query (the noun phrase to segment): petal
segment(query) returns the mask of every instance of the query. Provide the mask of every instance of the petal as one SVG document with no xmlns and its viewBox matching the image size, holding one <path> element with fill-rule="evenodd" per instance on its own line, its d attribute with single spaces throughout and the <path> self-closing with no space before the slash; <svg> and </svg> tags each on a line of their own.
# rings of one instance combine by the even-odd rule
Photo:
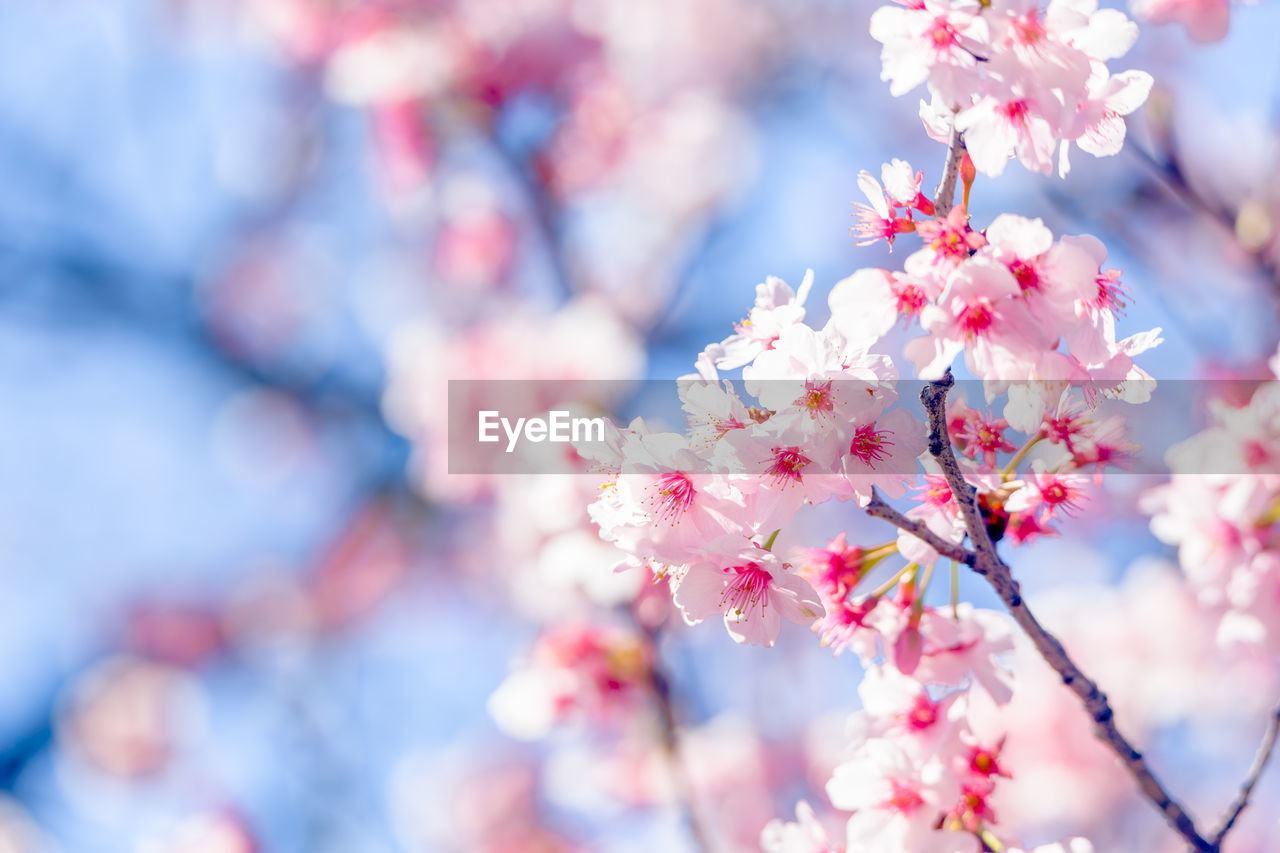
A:
<svg viewBox="0 0 1280 853">
<path fill-rule="evenodd" d="M 686 622 L 692 625 L 698 623 L 708 615 L 720 609 L 726 583 L 725 576 L 708 563 L 703 563 L 689 568 L 673 590 L 673 601 L 681 610 Z"/>
</svg>

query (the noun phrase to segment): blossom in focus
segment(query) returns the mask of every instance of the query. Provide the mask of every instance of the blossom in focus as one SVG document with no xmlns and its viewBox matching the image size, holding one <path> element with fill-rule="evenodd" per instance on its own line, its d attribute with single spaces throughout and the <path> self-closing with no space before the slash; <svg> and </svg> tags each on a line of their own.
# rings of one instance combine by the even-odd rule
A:
<svg viewBox="0 0 1280 853">
<path fill-rule="evenodd" d="M 1097 157 L 1116 153 L 1123 138 L 1123 118 L 1142 104 L 1152 81 L 1145 72 L 1127 71 L 1113 76 L 1105 63 L 1124 55 L 1137 37 L 1136 26 L 1116 10 L 1097 8 L 1096 0 L 1052 0 L 1045 9 L 1024 0 L 977 3 L 966 0 L 928 0 L 881 7 L 871 17 L 871 35 L 882 44 L 882 79 L 889 81 L 891 94 L 899 96 L 926 82 L 933 103 L 921 112 L 931 136 L 947 141 L 951 127 L 963 132 L 974 166 L 990 176 L 1000 175 L 1009 157 L 1016 157 L 1028 170 L 1051 173 L 1056 159 L 1062 175 L 1070 168 L 1065 149 L 1073 142 Z M 1198 3 L 1171 3 L 1164 6 L 1202 6 Z"/>
<path fill-rule="evenodd" d="M 771 646 L 776 642 L 782 619 L 805 625 L 823 616 L 823 607 L 816 593 L 807 581 L 795 574 L 771 552 L 753 545 L 724 560 L 694 563 L 673 579 L 673 598 L 689 624 L 696 624 L 712 614 L 720 613 L 730 635 L 735 642 Z"/>
</svg>

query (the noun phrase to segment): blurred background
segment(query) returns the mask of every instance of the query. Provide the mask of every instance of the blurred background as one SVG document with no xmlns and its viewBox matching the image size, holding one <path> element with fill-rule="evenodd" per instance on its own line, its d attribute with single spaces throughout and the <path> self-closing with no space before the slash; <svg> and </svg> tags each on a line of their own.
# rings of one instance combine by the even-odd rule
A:
<svg viewBox="0 0 1280 853">
<path fill-rule="evenodd" d="M 901 262 L 879 247 L 856 249 L 848 230 L 858 171 L 905 157 L 934 185 L 945 152 L 921 132 L 917 93 L 890 99 L 866 21 L 877 4 L 842 0 L 65 0 L 0 5 L 0 658 L 0 851 L 660 851 L 754 849 L 761 826 L 805 797 L 819 807 L 860 673 L 793 625 L 774 650 L 735 647 L 717 626 L 684 627 L 643 578 L 617 574 L 584 515 L 594 484 L 577 478 L 451 477 L 444 473 L 444 394 L 448 378 L 670 378 L 690 371 L 695 354 L 744 316 L 763 277 L 817 274 L 810 316 L 821 323 L 830 286 L 856 268 Z M 971 210 L 979 222 L 1006 211 L 1042 217 L 1056 233 L 1097 233 L 1132 295 L 1121 335 L 1162 325 L 1167 340 L 1143 365 L 1158 378 L 1257 377 L 1280 337 L 1277 7 L 1235 7 L 1227 40 L 1196 45 L 1177 27 L 1147 27 L 1120 67 L 1150 70 L 1158 85 L 1119 157 L 1077 158 L 1066 181 L 1011 167 L 999 181 L 979 180 Z M 1109 489 L 1063 538 L 1023 550 L 1016 561 L 1031 599 L 1101 678 L 1169 781 L 1201 810 L 1224 804 L 1247 763 L 1277 682 L 1272 666 L 1216 658 L 1211 635 L 1133 506 L 1136 478 Z M 1042 695 L 1023 718 L 1030 755 L 1023 791 L 1003 808 L 1029 842 L 1092 834 L 1101 851 L 1170 849 L 1157 816 L 1104 761 L 1081 769 L 1088 729 Z M 778 547 L 887 539 L 876 523 L 837 507 L 810 514 Z M 1280 786 L 1273 778 L 1236 839 L 1240 850 L 1270 850 Z M 1131 659 L 1116 660 L 1109 644 L 1138 614 L 1151 617 Z M 537 710 L 570 659 L 596 674 Z M 507 680 L 514 668 L 541 673 L 538 685 Z"/>
</svg>

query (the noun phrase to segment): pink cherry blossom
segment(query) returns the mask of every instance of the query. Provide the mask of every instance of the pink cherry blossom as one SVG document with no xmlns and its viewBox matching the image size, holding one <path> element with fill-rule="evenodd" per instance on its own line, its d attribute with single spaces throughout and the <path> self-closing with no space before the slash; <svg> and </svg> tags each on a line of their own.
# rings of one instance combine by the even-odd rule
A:
<svg viewBox="0 0 1280 853">
<path fill-rule="evenodd" d="M 796 292 L 782 280 L 771 276 L 757 286 L 756 301 L 747 318 L 735 325 L 735 334 L 723 340 L 718 347 L 714 365 L 721 370 L 736 369 L 750 362 L 763 351 L 771 348 L 784 330 L 802 321 L 805 315 L 804 304 L 813 283 L 813 271 L 808 270 Z"/>
<path fill-rule="evenodd" d="M 823 596 L 837 599 L 846 597 L 861 578 L 864 572 L 862 548 L 847 544 L 846 534 L 842 532 L 823 548 L 812 548 L 798 549 L 793 563 Z"/>
<path fill-rule="evenodd" d="M 714 613 L 722 614 L 725 625 L 735 642 L 771 646 L 775 643 L 783 619 L 804 625 L 822 617 L 824 610 L 816 592 L 802 577 L 789 571 L 774 554 L 753 544 L 718 562 L 701 562 L 691 565 L 673 580 L 673 598 L 689 624 L 696 624 Z"/>
<path fill-rule="evenodd" d="M 1008 671 L 1000 659 L 1013 649 L 1013 631 L 1008 617 L 1003 614 L 975 608 L 967 603 L 961 603 L 954 613 L 948 611 L 926 610 L 921 619 L 921 631 L 928 640 L 915 676 L 919 680 L 958 686 L 970 677 L 998 703 L 1006 702 L 1012 695 Z"/>
<path fill-rule="evenodd" d="M 544 633 L 535 644 L 527 660 L 504 681 L 490 698 L 489 710 L 500 727 L 515 738 L 534 739 L 545 736 L 553 726 L 574 719 L 616 717 L 636 702 L 646 676 L 650 651 L 641 638 L 627 630 L 593 626 L 567 625 Z"/>
<path fill-rule="evenodd" d="M 1016 512 L 1039 510 L 1039 520 L 1042 524 L 1057 513 L 1071 515 L 1077 510 L 1084 494 L 1088 478 L 1077 474 L 1061 474 L 1048 471 L 1042 460 L 1036 460 L 1033 464 L 1031 473 L 1024 477 L 1022 486 L 1005 502 L 1005 509 Z"/>
<path fill-rule="evenodd" d="M 1086 839 L 1077 837 L 1061 842 L 1042 845 L 1027 849 L 1015 847 L 1005 847 L 1005 853 L 1094 853 L 1094 846 Z"/>
<path fill-rule="evenodd" d="M 880 184 L 872 175 L 864 171 L 859 175 L 858 184 L 870 203 L 866 204 L 855 203 L 855 215 L 858 221 L 852 229 L 858 238 L 857 245 L 868 245 L 884 238 L 891 246 L 897 234 L 913 230 L 915 226 L 909 219 L 896 217 L 896 212 L 890 204 L 890 199 Z"/>
<path fill-rule="evenodd" d="M 1131 70 L 1110 76 L 1104 74 L 1091 77 L 1084 97 L 1080 102 L 1073 123 L 1075 142 L 1081 149 L 1095 156 L 1110 156 L 1119 152 L 1123 145 L 1126 133 L 1125 117 L 1137 110 L 1147 100 L 1153 85 L 1153 78 L 1143 71 Z M 1064 177 L 1069 170 L 1068 144 L 1065 140 L 1061 148 L 1059 172 Z"/>
<path fill-rule="evenodd" d="M 1003 78 L 992 82 L 979 100 L 956 115 L 955 124 L 965 135 L 966 146 L 978 170 L 992 177 L 1001 175 L 1010 156 L 1015 156 L 1030 170 L 1048 174 L 1052 171 L 1061 128 L 1061 108 L 1051 92 L 1033 84 L 1019 80 L 1016 74 L 1009 74 L 1010 79 Z M 1007 74 L 1011 71 L 1008 60 L 1001 60 Z"/>
<path fill-rule="evenodd" d="M 831 324 L 850 341 L 869 347 L 873 345 L 899 322 L 918 318 L 926 304 L 937 297 L 940 290 L 932 278 L 915 279 L 880 269 L 861 269 L 837 283 L 830 293 Z"/>
<path fill-rule="evenodd" d="M 979 15 L 981 8 L 977 2 L 947 2 L 943 0 L 922 0 L 895 6 L 883 6 L 872 15 L 870 25 L 871 36 L 883 44 L 881 57 L 883 65 L 881 79 L 891 82 L 890 91 L 894 96 L 902 95 L 929 79 L 933 80 L 943 91 L 952 94 L 963 91 L 966 79 L 977 64 L 975 52 L 986 37 L 986 23 Z"/>
<path fill-rule="evenodd" d="M 1097 8 L 1096 0 L 1052 0 L 1044 10 L 1033 0 L 1000 0 L 980 4 L 923 1 L 882 7 L 872 17 L 871 34 L 882 43 L 882 78 L 890 82 L 890 94 L 901 95 L 927 81 L 931 97 L 929 105 L 922 104 L 921 116 L 931 137 L 947 143 L 952 126 L 963 132 L 976 169 L 994 177 L 1002 172 L 1009 157 L 1016 157 L 1030 170 L 1050 173 L 1059 150 L 1059 169 L 1064 174 L 1070 165 L 1065 152 L 1073 140 L 1095 157 L 1115 153 L 1124 133 L 1123 117 L 1141 105 L 1149 90 L 1150 78 L 1141 72 L 1123 72 L 1113 77 L 1106 63 L 1126 53 L 1136 37 L 1136 27 L 1120 11 Z"/>
<path fill-rule="evenodd" d="M 965 355 L 966 364 L 975 375 L 991 379 L 1031 378 L 1046 347 L 1045 332 L 1035 321 L 1025 306 L 1008 298 L 1020 294 L 1020 287 L 1005 266 L 978 257 L 960 266 L 950 278 L 937 304 L 926 306 L 921 315 L 921 323 L 930 335 L 908 342 L 906 356 L 916 364 L 918 374 L 924 379 L 937 378 L 962 351 Z"/>
<path fill-rule="evenodd" d="M 939 699 L 931 697 L 923 683 L 889 666 L 868 668 L 858 686 L 863 709 L 852 716 L 848 725 L 848 734 L 855 747 L 874 739 L 886 739 L 910 754 L 924 760 L 960 750 L 961 725 L 965 714 L 963 694 L 953 692 Z"/>
<path fill-rule="evenodd" d="M 937 757 L 922 762 L 910 756 L 903 748 L 883 739 L 871 739 L 861 746 L 850 760 L 837 767 L 827 786 L 827 793 L 834 807 L 855 812 L 847 824 L 848 849 L 890 853 L 894 851 L 978 851 L 977 841 L 970 835 L 934 829 L 938 817 L 960 796 L 960 782 Z"/>
<path fill-rule="evenodd" d="M 896 407 L 874 421 L 865 420 L 854 424 L 853 433 L 848 450 L 842 460 L 843 481 L 835 487 L 834 494 L 843 499 L 851 498 L 864 507 L 870 500 L 872 489 L 878 488 L 890 497 L 900 497 L 904 492 L 904 482 L 914 479 L 917 472 L 916 460 L 926 451 L 926 428 L 905 409 Z"/>
<path fill-rule="evenodd" d="M 740 492 L 725 479 L 707 473 L 707 463 L 690 448 L 686 438 L 675 433 L 643 433 L 625 437 L 620 474 L 589 508 L 590 517 L 599 525 L 601 536 L 635 557 L 655 557 L 665 563 L 678 564 L 687 561 L 709 539 L 743 530 L 737 518 L 744 503 Z"/>
<path fill-rule="evenodd" d="M 1015 446 L 1003 435 L 1010 426 L 1006 419 L 983 413 L 959 402 L 950 406 L 948 429 L 953 441 L 963 454 L 974 460 L 980 459 L 988 465 L 993 467 L 998 453 L 1014 452 Z"/>
</svg>

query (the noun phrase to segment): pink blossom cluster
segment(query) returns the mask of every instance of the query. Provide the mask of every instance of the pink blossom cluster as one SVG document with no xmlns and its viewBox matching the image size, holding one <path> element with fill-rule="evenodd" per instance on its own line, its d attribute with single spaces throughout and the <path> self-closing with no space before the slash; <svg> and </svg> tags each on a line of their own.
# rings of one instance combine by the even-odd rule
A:
<svg viewBox="0 0 1280 853">
<path fill-rule="evenodd" d="M 962 132 L 977 170 L 995 177 L 1013 155 L 1029 170 L 1051 173 L 1056 158 L 1061 175 L 1069 170 L 1068 150 L 1071 143 L 1096 157 L 1118 153 L 1125 137 L 1124 117 L 1143 104 L 1152 86 L 1150 74 L 1134 70 L 1111 74 L 1106 62 L 1124 56 L 1137 37 L 1137 27 L 1116 9 L 1099 9 L 1095 0 L 1052 0 L 1043 11 L 1036 0 L 903 0 L 900 4 L 880 7 L 871 17 L 870 34 L 882 44 L 882 76 L 895 96 L 904 94 L 926 82 L 932 101 L 921 104 L 921 116 L 931 135 L 946 142 L 954 129 Z"/>
<path fill-rule="evenodd" d="M 858 689 L 863 705 L 847 722 L 847 758 L 836 766 L 825 790 L 835 808 L 850 812 L 842 844 L 831 839 L 806 802 L 797 806 L 797 822 L 772 821 L 761 834 L 765 853 L 833 853 L 839 851 L 938 853 L 976 853 L 998 838 L 999 820 L 992 802 L 998 783 L 1011 776 L 1004 759 L 1005 735 L 990 724 L 991 716 L 973 716 L 973 699 L 980 698 L 979 707 L 1004 704 L 1012 697 L 1005 661 L 1014 648 L 1009 618 L 965 605 L 941 609 L 924 606 L 908 595 L 905 607 L 893 607 L 901 616 L 895 630 L 917 632 L 912 660 L 903 660 L 902 645 L 889 632 L 860 649 L 867 669 Z M 1081 838 L 1066 844 L 1034 848 L 1040 851 L 1093 851 Z M 1019 849 L 1001 842 L 999 849 Z"/>
<path fill-rule="evenodd" d="M 1156 331 L 1114 344 L 1118 273 L 1100 271 L 1101 253 L 1093 238 L 1066 238 L 1056 243 L 1041 222 L 1003 215 L 984 234 L 972 231 L 962 216 L 932 224 L 939 238 L 907 259 L 907 274 L 864 269 L 836 285 L 830 297 L 831 320 L 818 330 L 803 321 L 813 276 L 807 275 L 797 291 L 776 277 L 758 285 L 755 304 L 729 337 L 704 349 L 697 361 L 698 373 L 683 378 L 678 387 L 689 427 L 683 432 L 658 432 L 639 419 L 601 445 L 580 448 L 609 479 L 589 510 L 603 537 L 626 553 L 623 565 L 646 567 L 668 581 L 676 604 L 690 625 L 719 614 L 736 642 L 773 644 L 783 618 L 802 624 L 823 615 L 822 634 L 838 652 L 876 604 L 872 599 L 850 604 L 845 595 L 872 563 L 848 553 L 832 558 L 847 578 L 818 577 L 816 590 L 770 550 L 772 538 L 803 506 L 833 499 L 869 503 L 874 488 L 901 498 L 905 481 L 915 482 L 924 445 L 924 428 L 905 408 L 895 408 L 897 371 L 889 359 L 870 350 L 914 303 L 930 335 L 909 343 L 907 352 L 938 352 L 921 371 L 936 376 L 962 349 L 989 389 L 1009 392 L 1005 416 L 1000 419 L 958 403 L 952 406 L 949 427 L 993 525 L 1017 542 L 1051 531 L 1051 520 L 1073 513 L 1084 495 L 1085 471 L 1121 463 L 1130 451 L 1121 417 L 1097 418 L 1071 383 L 1042 381 L 1058 367 L 1081 381 L 1095 373 L 1130 380 L 1147 377 L 1131 358 L 1157 341 Z M 962 518 L 943 477 L 928 474 L 909 514 L 952 543 L 964 539 Z M 1076 353 L 1111 348 L 1106 357 L 1044 351 L 1035 345 L 1069 319 Z M 933 564 L 938 554 L 919 539 L 903 532 L 895 548 L 914 563 Z M 746 401 L 720 372 L 741 368 Z M 1006 436 L 1011 420 L 1027 436 L 1019 453 Z"/>
<path fill-rule="evenodd" d="M 904 591 L 881 611 L 886 637 L 865 630 L 855 647 L 869 671 L 861 690 L 863 708 L 844 727 L 853 754 L 837 764 L 824 764 L 832 778 L 827 791 L 835 807 L 849 809 L 846 784 L 863 796 L 844 833 L 833 835 L 806 802 L 797 806 L 797 822 L 774 820 L 761 840 L 767 853 L 828 853 L 870 850 L 981 850 L 965 832 L 978 826 L 1001 837 L 1070 824 L 1092 823 L 1097 828 L 1136 808 L 1133 789 L 1110 753 L 1095 739 L 1086 716 L 1027 639 L 1013 630 L 1006 616 L 967 605 L 917 608 L 920 638 L 902 643 L 917 598 Z M 1213 623 L 1170 564 L 1147 560 L 1132 566 L 1121 585 L 1067 584 L 1037 594 L 1035 611 L 1107 690 L 1117 714 L 1143 740 L 1163 726 L 1253 718 L 1264 711 L 1275 675 L 1265 655 L 1226 659 L 1212 648 Z M 1140 848 L 1113 827 L 1094 841 L 1103 849 L 1167 849 L 1151 838 Z M 1031 849 L 1045 853 L 1095 849 L 1081 838 Z M 917 663 L 903 659 L 903 648 L 921 649 Z M 902 771 L 902 753 L 920 757 L 908 771 Z M 829 755 L 832 734 L 824 731 L 819 747 Z M 951 811 L 937 805 L 957 793 L 961 793 Z M 900 752 L 883 745 L 867 747 L 877 737 L 890 741 Z M 906 814 L 894 806 L 915 805 L 917 797 L 925 802 Z M 840 536 L 827 550 L 834 554 L 845 540 Z M 1026 849 L 1004 838 L 1005 850 Z M 895 754 L 898 763 L 872 759 Z M 982 774 L 982 766 L 1000 768 L 996 773 Z M 888 767 L 902 772 L 884 779 Z M 863 829 L 879 826 L 868 838 Z"/>
<path fill-rule="evenodd" d="M 823 614 L 814 589 L 771 551 L 771 532 L 783 528 L 801 507 L 834 498 L 867 503 L 873 486 L 902 495 L 902 481 L 916 473 L 915 457 L 923 451 L 923 427 L 904 409 L 892 409 L 897 375 L 889 360 L 841 334 L 830 324 L 819 330 L 802 323 L 811 274 L 797 292 L 775 277 L 758 286 L 755 307 L 730 337 L 709 347 L 698 359 L 699 374 L 682 378 L 678 388 L 689 425 L 684 432 L 656 432 L 639 420 L 614 433 L 606 448 L 585 447 L 581 450 L 610 478 L 589 511 L 602 536 L 626 553 L 626 565 L 646 565 L 669 582 L 675 603 L 690 624 L 719 615 L 736 641 L 773 645 L 782 619 L 807 624 Z M 743 389 L 756 399 L 750 406 L 718 371 L 742 366 Z"/>
<path fill-rule="evenodd" d="M 977 851 L 975 835 L 996 825 L 998 819 L 988 802 L 1000 777 L 1008 775 L 999 762 L 1003 737 L 976 733 L 968 721 L 968 692 L 974 690 L 994 689 L 1003 701 L 1011 695 L 995 657 L 1011 649 L 1007 622 L 991 612 L 974 612 L 969 607 L 950 613 L 919 607 L 919 659 L 906 675 L 895 662 L 868 668 L 858 688 L 863 708 L 849 720 L 850 757 L 836 768 L 826 790 L 833 807 L 854 812 L 846 827 L 848 847 L 854 850 Z"/>
<path fill-rule="evenodd" d="M 1161 540 L 1178 547 L 1179 564 L 1204 605 L 1222 614 L 1218 636 L 1221 644 L 1255 646 L 1274 652 L 1280 648 L 1280 639 L 1273 627 L 1280 622 L 1280 384 L 1273 379 L 1261 383 L 1244 406 L 1235 406 L 1220 400 L 1210 405 L 1211 426 L 1170 450 L 1167 458 L 1173 474 L 1169 482 L 1147 492 L 1141 507 L 1152 516 L 1151 529 Z"/>
<path fill-rule="evenodd" d="M 860 182 L 870 201 L 854 231 L 867 239 L 892 238 L 895 233 L 916 232 L 925 244 L 905 259 L 902 271 L 863 268 L 834 286 L 829 298 L 833 326 L 848 338 L 871 346 L 901 322 L 918 323 L 927 334 L 908 343 L 904 351 L 922 379 L 937 379 L 963 350 L 967 369 L 988 382 L 1058 380 L 1128 383 L 1134 401 L 1141 399 L 1142 381 L 1151 378 L 1133 363 L 1133 357 L 1160 343 L 1159 328 L 1118 340 L 1115 323 L 1125 295 L 1116 269 L 1103 270 L 1107 250 L 1091 235 L 1055 237 L 1042 221 L 1004 213 L 979 232 L 972 227 L 963 207 L 955 207 L 945 219 L 915 222 L 898 215 L 898 207 L 917 206 L 921 176 L 900 160 L 883 168 L 884 188 L 865 171 Z"/>
</svg>

